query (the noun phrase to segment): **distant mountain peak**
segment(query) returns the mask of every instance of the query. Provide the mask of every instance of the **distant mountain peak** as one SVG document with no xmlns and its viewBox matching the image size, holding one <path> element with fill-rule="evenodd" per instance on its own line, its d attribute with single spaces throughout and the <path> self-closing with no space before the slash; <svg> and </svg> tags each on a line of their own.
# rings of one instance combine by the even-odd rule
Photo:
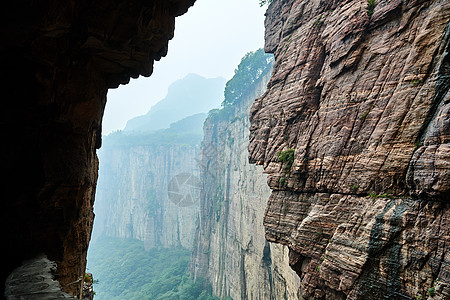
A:
<svg viewBox="0 0 450 300">
<path fill-rule="evenodd" d="M 200 113 L 206 113 L 211 109 L 219 107 L 223 99 L 223 95 L 226 79 L 221 77 L 213 78 L 206 78 L 198 74 L 188 73 L 184 78 L 177 80 L 169 86 L 168 92 L 164 99 L 153 105 L 147 114 L 132 119 L 128 121 L 124 131 L 130 132 L 132 131 L 145 132 L 168 128 L 170 124 L 178 121 L 188 116 Z"/>
</svg>

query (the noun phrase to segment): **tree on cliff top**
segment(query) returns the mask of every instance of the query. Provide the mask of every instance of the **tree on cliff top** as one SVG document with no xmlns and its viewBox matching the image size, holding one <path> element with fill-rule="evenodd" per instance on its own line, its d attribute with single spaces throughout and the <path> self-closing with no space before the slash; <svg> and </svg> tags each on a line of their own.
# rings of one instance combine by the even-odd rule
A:
<svg viewBox="0 0 450 300">
<path fill-rule="evenodd" d="M 260 7 L 261 7 L 267 4 L 268 5 L 274 1 L 272 0 L 259 0 L 259 3 Z"/>
<path fill-rule="evenodd" d="M 235 71 L 233 78 L 226 83 L 224 94 L 224 100 L 221 105 L 224 107 L 235 104 L 247 94 L 258 80 L 271 68 L 273 61 L 273 55 L 264 53 L 264 49 L 258 49 L 257 51 L 248 53 L 242 58 L 240 63 Z"/>
</svg>

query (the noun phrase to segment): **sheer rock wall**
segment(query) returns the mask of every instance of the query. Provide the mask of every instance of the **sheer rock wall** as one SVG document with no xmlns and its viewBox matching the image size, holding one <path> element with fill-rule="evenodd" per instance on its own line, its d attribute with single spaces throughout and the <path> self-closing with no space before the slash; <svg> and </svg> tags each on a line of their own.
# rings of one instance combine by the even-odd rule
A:
<svg viewBox="0 0 450 300">
<path fill-rule="evenodd" d="M 3 111 L 1 137 L 4 178 L 2 192 L 1 216 L 6 260 L 2 272 L 2 280 L 23 261 L 44 253 L 58 264 L 57 277 L 63 289 L 79 296 L 86 263 L 86 254 L 94 216 L 92 211 L 97 177 L 97 164 L 96 150 L 101 144 L 101 122 L 108 88 L 113 88 L 141 75 L 148 76 L 152 73 L 153 61 L 159 59 L 167 53 L 168 41 L 173 37 L 175 17 L 185 13 L 195 0 L 113 1 L 10 1 L 2 4 L 0 23 L 2 41 L 0 46 L 1 84 Z"/>
<path fill-rule="evenodd" d="M 195 227 L 198 211 L 199 188 L 198 184 L 199 169 L 198 165 L 199 153 L 199 146 L 183 145 L 156 145 L 110 146 L 104 145 L 99 154 L 100 161 L 99 178 L 96 197 L 96 228 L 93 235 L 93 243 L 95 238 L 102 235 L 111 237 L 134 238 L 143 241 L 146 249 L 158 247 L 168 248 L 181 246 L 187 249 L 192 249 Z M 184 180 L 191 180 L 190 175 L 197 185 L 195 189 L 190 190 L 183 187 Z"/>
<path fill-rule="evenodd" d="M 254 99 L 262 94 L 271 75 L 267 74 L 258 83 L 255 90 L 246 95 L 238 105 L 233 106 L 229 116 L 211 116 L 205 121 L 203 142 L 200 156 L 201 178 L 200 211 L 190 268 L 192 274 L 196 277 L 206 278 L 213 286 L 213 294 L 222 298 L 229 296 L 235 299 L 265 299 L 269 300 L 288 299 L 297 299 L 299 278 L 289 267 L 288 249 L 284 246 L 267 242 L 264 237 L 263 216 L 270 190 L 267 184 L 267 176 L 262 173 L 262 167 L 249 165 L 247 151 L 249 128 L 248 112 Z"/>
<path fill-rule="evenodd" d="M 402 299 L 419 298 L 448 299 L 450 295 L 450 213 L 449 209 L 450 189 L 450 60 L 448 55 L 450 38 L 450 5 L 449 1 L 381 0 L 375 2 L 356 0 L 339 1 L 319 0 L 306 1 L 274 0 L 267 10 L 265 51 L 274 53 L 276 62 L 266 93 L 254 103 L 250 114 L 251 126 L 249 153 L 250 161 L 263 166 L 272 190 L 264 220 L 267 240 L 287 245 L 290 249 L 290 264 L 301 278 L 303 299 Z M 277 154 L 294 149 L 294 160 L 282 162 Z"/>
</svg>

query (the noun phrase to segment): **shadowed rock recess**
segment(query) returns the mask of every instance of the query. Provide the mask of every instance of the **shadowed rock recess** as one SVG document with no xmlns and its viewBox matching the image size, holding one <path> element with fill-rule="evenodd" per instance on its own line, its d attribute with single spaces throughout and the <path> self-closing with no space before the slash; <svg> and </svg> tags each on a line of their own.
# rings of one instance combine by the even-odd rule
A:
<svg viewBox="0 0 450 300">
<path fill-rule="evenodd" d="M 276 62 L 267 92 L 255 102 L 250 113 L 251 127 L 249 150 L 250 161 L 263 166 L 272 190 L 265 216 L 266 238 L 270 241 L 285 244 L 290 248 L 290 265 L 301 276 L 302 286 L 301 291 L 303 299 L 450 299 L 450 213 L 449 209 L 450 189 L 450 58 L 449 54 L 450 26 L 450 3 L 446 1 L 384 1 L 274 0 L 267 9 L 265 51 L 274 53 Z"/>
<path fill-rule="evenodd" d="M 1 40 L 0 49 L 2 107 L 1 130 L 1 150 L 3 178 L 2 185 L 1 217 L 3 236 L 2 248 L 5 257 L 2 268 L 2 283 L 12 270 L 20 266 L 22 261 L 33 258 L 42 253 L 57 264 L 56 277 L 65 291 L 75 295 L 80 294 L 86 262 L 86 253 L 93 223 L 93 205 L 98 166 L 96 150 L 101 144 L 101 123 L 108 88 L 114 88 L 129 81 L 130 77 L 149 76 L 152 72 L 153 61 L 167 54 L 168 40 L 173 37 L 175 17 L 185 13 L 195 0 L 111 1 L 25 1 L 8 1 L 2 4 L 0 23 Z"/>
</svg>

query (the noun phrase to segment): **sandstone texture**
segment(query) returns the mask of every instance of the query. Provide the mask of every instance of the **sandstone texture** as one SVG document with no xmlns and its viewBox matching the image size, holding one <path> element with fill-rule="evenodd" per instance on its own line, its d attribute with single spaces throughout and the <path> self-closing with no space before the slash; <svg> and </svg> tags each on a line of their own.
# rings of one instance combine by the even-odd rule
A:
<svg viewBox="0 0 450 300">
<path fill-rule="evenodd" d="M 255 88 L 245 95 L 241 102 L 231 107 L 227 115 L 225 109 L 215 114 L 210 114 L 205 123 L 200 162 L 201 178 L 200 210 L 190 269 L 195 278 L 205 278 L 212 284 L 213 294 L 221 298 L 273 300 L 284 299 L 296 299 L 300 281 L 297 275 L 289 267 L 288 249 L 284 246 L 267 242 L 264 237 L 263 215 L 270 192 L 267 182 L 267 176 L 263 174 L 261 166 L 249 165 L 247 151 L 249 128 L 248 115 L 252 101 L 262 94 L 270 77 L 269 71 L 255 84 Z"/>
<path fill-rule="evenodd" d="M 266 239 L 286 245 L 290 248 L 290 263 L 301 279 L 301 297 L 307 299 L 450 299 L 450 211 L 450 121 L 448 113 L 450 106 L 450 45 L 450 3 L 446 1 L 360 1 L 313 1 L 274 0 L 267 10 L 265 51 L 275 53 L 274 71 L 265 94 L 255 101 L 250 113 L 251 127 L 249 150 L 250 161 L 264 167 L 272 193 L 265 214 Z M 293 153 L 293 159 L 282 159 L 281 154 Z"/>
<path fill-rule="evenodd" d="M 0 15 L 0 32 L 2 40 L 0 47 L 1 85 L 3 104 L 1 126 L 1 153 L 3 170 L 1 216 L 6 260 L 2 272 L 2 282 L 22 261 L 43 253 L 58 264 L 57 278 L 63 289 L 75 295 L 80 295 L 93 219 L 93 205 L 97 176 L 97 163 L 96 151 L 101 145 L 101 122 L 106 99 L 107 89 L 115 87 L 141 75 L 147 76 L 151 75 L 153 62 L 167 53 L 168 41 L 173 37 L 175 17 L 181 15 L 193 4 L 195 0 L 115 1 L 45 1 L 11 1 L 3 3 Z"/>
<path fill-rule="evenodd" d="M 180 145 L 141 145 L 127 146 L 121 145 L 109 146 L 105 138 L 105 144 L 99 152 L 100 163 L 98 184 L 96 198 L 96 212 L 95 229 L 93 235 L 93 244 L 97 237 L 102 235 L 111 237 L 132 238 L 144 241 L 144 246 L 147 250 L 156 247 L 168 248 L 181 246 L 188 249 L 192 249 L 196 219 L 198 214 L 198 204 L 200 192 L 198 159 L 200 146 Z M 183 188 L 183 181 L 191 178 L 196 184 L 195 189 L 189 190 Z M 181 197 L 178 202 L 177 194 Z M 180 185 L 174 186 L 179 181 Z"/>
</svg>

